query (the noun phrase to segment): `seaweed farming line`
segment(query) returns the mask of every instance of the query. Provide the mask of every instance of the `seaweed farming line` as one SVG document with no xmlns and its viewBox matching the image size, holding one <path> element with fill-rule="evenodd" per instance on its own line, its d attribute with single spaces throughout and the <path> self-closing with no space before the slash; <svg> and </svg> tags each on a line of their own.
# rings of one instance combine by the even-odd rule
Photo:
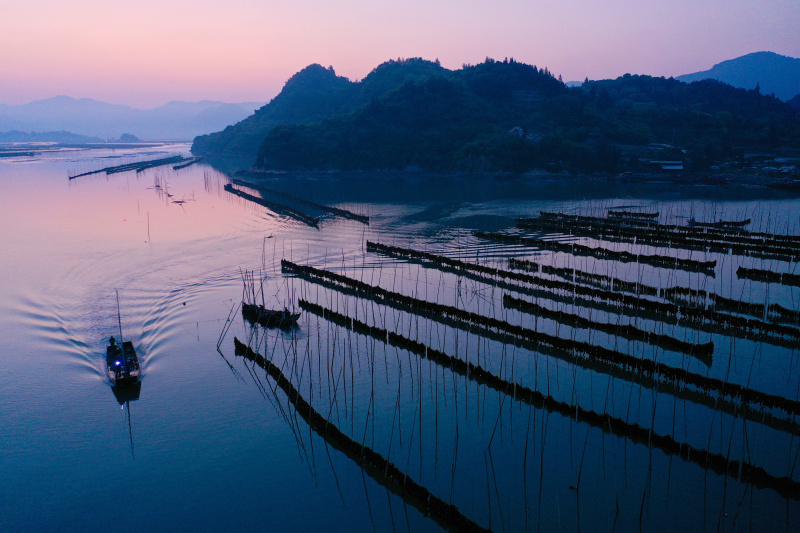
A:
<svg viewBox="0 0 800 533">
<path fill-rule="evenodd" d="M 284 375 L 278 367 L 234 337 L 235 353 L 254 362 L 264 369 L 267 373 L 284 392 L 296 411 L 316 433 L 330 445 L 343 453 L 357 464 L 374 479 L 420 511 L 423 515 L 431 518 L 446 530 L 486 532 L 491 531 L 479 525 L 465 516 L 456 506 L 448 503 L 434 495 L 377 452 L 366 446 L 355 441 L 346 435 L 311 406 Z"/>
<path fill-rule="evenodd" d="M 97 170 L 91 171 L 69 176 L 69 180 L 85 176 L 103 172 L 107 174 L 111 174 L 134 170 L 140 172 L 147 169 L 165 165 L 178 163 L 188 160 L 181 156 L 171 156 L 171 157 L 132 163 L 121 165 L 107 167 Z"/>
<path fill-rule="evenodd" d="M 699 222 L 692 219 L 689 220 L 690 227 L 711 228 L 728 229 L 737 228 L 741 228 L 750 224 L 753 221 L 750 218 L 738 221 L 731 221 L 719 220 L 715 222 Z"/>
<path fill-rule="evenodd" d="M 562 338 L 515 325 L 494 318 L 481 315 L 446 305 L 421 300 L 390 291 L 338 274 L 308 266 L 302 266 L 283 259 L 281 263 L 283 272 L 298 275 L 312 281 L 316 278 L 330 281 L 351 288 L 365 297 L 373 299 L 378 302 L 393 301 L 409 306 L 416 313 L 425 313 L 429 316 L 445 316 L 480 326 L 491 328 L 534 342 L 562 349 L 573 354 L 581 353 L 588 357 L 600 359 L 620 367 L 633 370 L 646 376 L 658 375 L 668 381 L 682 382 L 702 390 L 712 390 L 731 399 L 738 398 L 743 402 L 760 404 L 768 408 L 780 408 L 790 415 L 800 414 L 800 402 L 776 395 L 751 389 L 747 387 L 694 373 L 681 368 L 677 368 L 650 360 L 637 358 L 624 353 L 585 342 Z"/>
<path fill-rule="evenodd" d="M 576 328 L 596 330 L 601 332 L 635 341 L 648 343 L 669 350 L 694 356 L 710 367 L 714 350 L 713 342 L 698 344 L 682 341 L 670 336 L 642 330 L 631 325 L 622 325 L 610 323 L 602 323 L 582 317 L 576 314 L 559 311 L 555 311 L 531 302 L 517 298 L 505 293 L 502 300 L 504 307 L 516 309 L 523 312 L 555 321 Z"/>
<path fill-rule="evenodd" d="M 740 267 L 736 271 L 738 279 L 739 278 L 796 286 L 800 286 L 800 275 L 789 273 L 778 273 L 766 270 L 758 269 L 751 269 Z"/>
<path fill-rule="evenodd" d="M 533 276 L 527 274 L 469 263 L 424 252 L 367 242 L 367 250 L 407 260 L 426 260 L 438 267 L 445 265 L 459 271 L 469 271 L 514 280 L 550 290 L 560 290 L 575 295 L 579 295 L 605 301 L 619 303 L 629 307 L 659 315 L 676 316 L 680 310 L 676 305 L 654 301 L 627 295 L 585 287 L 571 282 L 554 280 Z M 484 282 L 491 283 L 488 279 L 476 278 Z M 507 287 L 516 291 L 516 286 L 512 285 Z"/>
<path fill-rule="evenodd" d="M 369 216 L 362 215 L 343 209 L 318 203 L 298 197 L 294 195 L 247 182 L 239 179 L 231 178 L 230 181 L 235 184 L 255 188 L 260 191 L 264 191 L 268 193 L 290 199 L 303 204 L 346 218 L 369 224 Z"/>
<path fill-rule="evenodd" d="M 708 366 L 711 366 L 711 358 L 714 348 L 713 343 L 697 344 L 684 342 L 669 336 L 644 331 L 629 325 L 625 326 L 599 323 L 573 314 L 555 311 L 517 299 L 506 294 L 502 297 L 504 305 L 510 304 L 517 309 L 547 317 L 570 326 L 586 329 L 593 329 L 614 335 L 659 346 L 663 348 L 695 356 Z M 519 280 L 535 284 L 538 279 L 527 275 L 460 261 L 424 252 L 384 245 L 368 241 L 367 250 L 404 258 L 429 260 L 436 263 Z M 631 300 L 632 297 L 618 295 L 622 301 Z M 590 293 L 594 296 L 593 291 L 586 289 L 582 294 Z M 560 287 L 572 291 L 574 287 Z"/>
<path fill-rule="evenodd" d="M 712 395 L 706 390 L 694 387 L 688 387 L 677 382 L 660 380 L 631 368 L 620 366 L 602 359 L 588 357 L 561 348 L 548 345 L 484 326 L 445 316 L 422 312 L 409 305 L 391 300 L 379 300 L 378 303 L 400 311 L 425 317 L 449 327 L 467 332 L 506 345 L 510 345 L 561 360 L 571 365 L 623 380 L 636 385 L 671 395 L 678 399 L 686 400 L 699 405 L 781 431 L 800 436 L 800 425 L 792 418 L 781 418 L 761 408 L 757 409 L 744 402 L 736 402 L 719 395 Z M 359 298 L 369 298 L 369 296 L 353 288 L 320 278 L 303 277 L 308 281 L 337 292 Z"/>
<path fill-rule="evenodd" d="M 571 235 L 587 237 L 614 242 L 680 249 L 696 251 L 738 255 L 791 262 L 800 259 L 800 251 L 783 245 L 778 247 L 761 244 L 722 243 L 717 240 L 706 237 L 695 238 L 664 232 L 659 232 L 655 228 L 637 229 L 610 224 L 583 224 L 546 219 L 517 219 L 516 227 L 519 229 L 546 232 L 565 232 Z"/>
<path fill-rule="evenodd" d="M 622 211 L 620 210 L 608 210 L 608 217 L 625 218 L 637 218 L 654 219 L 659 217 L 660 213 L 658 212 L 649 213 L 643 212 Z"/>
<path fill-rule="evenodd" d="M 555 241 L 547 241 L 536 238 L 478 231 L 474 233 L 476 237 L 487 240 L 529 246 L 553 251 L 617 261 L 625 263 L 633 262 L 647 264 L 657 267 L 683 270 L 691 272 L 700 272 L 713 277 L 713 270 L 716 266 L 717 261 L 700 261 L 688 259 L 675 258 L 661 255 L 653 255 L 635 254 L 624 251 L 615 251 L 605 248 L 588 246 L 576 244 L 567 244 Z"/>
<path fill-rule="evenodd" d="M 300 221 L 312 227 L 318 228 L 319 218 L 311 217 L 302 212 L 288 206 L 271 202 L 255 196 L 235 188 L 230 183 L 224 185 L 223 189 L 228 192 L 274 211 L 280 214 L 284 214 Z"/>
<path fill-rule="evenodd" d="M 760 232 L 753 232 L 734 228 L 723 230 L 706 226 L 684 226 L 664 224 L 649 221 L 623 220 L 616 221 L 605 218 L 540 211 L 540 218 L 545 218 L 568 222 L 613 225 L 618 227 L 621 225 L 646 227 L 660 231 L 683 233 L 696 238 L 706 238 L 713 237 L 723 241 L 746 244 L 766 244 L 779 246 L 782 242 L 783 245 L 800 249 L 800 235 L 779 234 Z M 519 218 L 523 221 L 540 219 L 534 218 Z"/>
<path fill-rule="evenodd" d="M 614 277 L 586 272 L 576 269 L 555 267 L 517 258 L 509 258 L 508 262 L 510 268 L 532 272 L 541 272 L 561 277 L 567 280 L 597 287 L 604 290 L 627 292 L 636 295 L 641 294 L 663 298 L 681 306 L 706 308 L 709 312 L 720 310 L 733 312 L 775 322 L 784 322 L 800 326 L 800 312 L 790 310 L 778 304 L 758 304 L 724 297 L 718 294 L 702 290 L 683 287 L 660 288 L 637 282 L 627 282 Z M 707 298 L 712 303 L 706 304 Z"/>
<path fill-rule="evenodd" d="M 183 163 L 173 166 L 173 170 L 178 170 L 189 167 L 190 166 L 203 160 L 205 158 L 201 156 L 196 157 L 192 158 L 191 159 L 184 163 Z"/>
<path fill-rule="evenodd" d="M 531 272 L 540 272 L 557 276 L 572 282 L 576 282 L 593 285 L 604 290 L 626 292 L 637 295 L 659 296 L 659 288 L 636 282 L 627 282 L 614 277 L 586 272 L 576 269 L 555 267 L 517 258 L 508 258 L 509 268 Z"/>
<path fill-rule="evenodd" d="M 740 255 L 765 256 L 769 258 L 791 258 L 800 254 L 800 236 L 766 234 L 760 237 L 754 237 L 745 232 L 717 231 L 707 228 L 664 225 L 647 222 L 631 223 L 627 221 L 573 215 L 557 216 L 551 213 L 542 212 L 542 216 L 538 218 L 517 218 L 516 223 L 518 228 L 544 230 L 561 230 L 568 229 L 592 236 L 600 233 L 626 240 L 635 239 L 641 243 L 650 243 L 655 246 L 670 246 L 702 250 L 706 248 L 723 253 L 734 252 Z"/>
<path fill-rule="evenodd" d="M 740 482 L 774 490 L 785 498 L 800 499 L 800 483 L 787 476 L 777 477 L 768 473 L 764 468 L 755 466 L 745 461 L 732 460 L 725 456 L 679 442 L 672 435 L 662 435 L 636 424 L 632 424 L 611 415 L 583 408 L 576 404 L 560 401 L 551 396 L 497 376 L 477 365 L 447 354 L 399 334 L 366 323 L 313 303 L 301 299 L 298 303 L 301 308 L 354 332 L 370 336 L 386 344 L 405 350 L 431 362 L 528 405 L 569 418 L 635 443 L 658 449 L 666 454 L 675 456 L 721 475 L 730 477 Z"/>
<path fill-rule="evenodd" d="M 764 321 L 746 318 L 719 312 L 714 308 L 679 305 L 675 303 L 662 302 L 600 289 L 596 289 L 565 281 L 552 280 L 506 270 L 469 263 L 424 252 L 384 245 L 368 241 L 366 250 L 412 261 L 428 261 L 441 270 L 446 266 L 460 273 L 475 272 L 514 280 L 551 290 L 561 290 L 572 295 L 571 299 L 559 298 L 545 291 L 535 292 L 516 285 L 477 276 L 472 276 L 476 280 L 511 290 L 549 299 L 629 316 L 638 317 L 639 311 L 660 322 L 676 324 L 715 333 L 722 333 L 781 346 L 793 347 L 800 338 L 800 329 Z M 692 291 L 692 289 L 677 288 L 660 290 L 681 292 Z M 620 305 L 597 305 L 595 299 Z M 747 306 L 743 301 L 736 310 L 743 309 Z M 668 299 L 669 292 L 664 292 L 664 298 Z M 575 295 L 588 297 L 578 300 Z M 775 307 L 776 313 L 785 308 Z"/>
</svg>

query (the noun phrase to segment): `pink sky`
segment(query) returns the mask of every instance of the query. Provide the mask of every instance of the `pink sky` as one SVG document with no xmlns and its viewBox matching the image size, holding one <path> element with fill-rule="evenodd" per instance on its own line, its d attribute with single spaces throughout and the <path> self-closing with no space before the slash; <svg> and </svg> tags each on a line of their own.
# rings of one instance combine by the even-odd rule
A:
<svg viewBox="0 0 800 533">
<path fill-rule="evenodd" d="M 470 0 L 407 0 L 403 2 L 295 0 L 138 0 L 130 3 L 117 0 L 0 0 L 0 103 L 19 104 L 63 94 L 140 107 L 154 107 L 172 100 L 266 101 L 276 95 L 290 75 L 311 63 L 331 64 L 337 73 L 357 81 L 384 60 L 401 57 L 439 58 L 443 66 L 456 70 L 464 63 L 478 63 L 487 56 L 499 59 L 510 57 L 548 69 L 567 80 L 614 78 L 627 72 L 671 76 L 705 70 L 720 61 L 763 50 L 800 58 L 800 0 L 725 0 L 680 0 L 647 2 L 628 0 L 497 0 L 493 2 Z"/>
</svg>

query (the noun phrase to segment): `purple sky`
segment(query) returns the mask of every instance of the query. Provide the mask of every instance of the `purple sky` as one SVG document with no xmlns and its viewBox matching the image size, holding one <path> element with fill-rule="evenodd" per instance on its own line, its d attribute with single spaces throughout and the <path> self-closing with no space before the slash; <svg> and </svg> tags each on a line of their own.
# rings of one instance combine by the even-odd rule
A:
<svg viewBox="0 0 800 533">
<path fill-rule="evenodd" d="M 288 77 L 310 63 L 331 64 L 338 73 L 356 81 L 386 59 L 402 57 L 438 58 L 445 67 L 457 70 L 462 64 L 509 57 L 552 70 L 567 80 L 614 78 L 626 72 L 670 76 L 705 70 L 718 62 L 756 51 L 769 51 L 800 58 L 800 0 L 680 0 L 647 2 L 628 0 L 591 1 L 587 0 L 410 0 L 391 2 L 356 0 L 325 1 L 319 0 L 134 0 L 0 0 L 0 103 L 19 104 L 63 94 L 140 107 L 154 107 L 172 100 L 266 101 L 278 93 Z"/>
</svg>

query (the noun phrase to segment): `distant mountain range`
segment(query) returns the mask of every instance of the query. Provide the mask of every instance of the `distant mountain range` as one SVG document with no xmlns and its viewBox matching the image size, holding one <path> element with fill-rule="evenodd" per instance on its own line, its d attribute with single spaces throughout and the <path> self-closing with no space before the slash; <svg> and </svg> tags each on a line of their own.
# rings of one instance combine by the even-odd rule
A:
<svg viewBox="0 0 800 533">
<path fill-rule="evenodd" d="M 212 101 L 188 102 L 171 102 L 155 109 L 145 110 L 88 99 L 76 99 L 66 96 L 59 96 L 53 98 L 35 101 L 22 105 L 11 106 L 0 104 L 0 132 L 15 130 L 21 132 L 70 132 L 78 135 L 103 138 L 116 138 L 126 133 L 145 140 L 190 140 L 199 135 L 219 130 L 238 122 L 250 115 L 264 104 L 255 102 L 237 103 L 227 103 Z"/>
<path fill-rule="evenodd" d="M 761 94 L 773 94 L 778 98 L 787 102 L 796 96 L 800 96 L 800 59 L 784 56 L 771 52 L 756 52 L 716 64 L 710 70 L 679 76 L 675 79 L 688 83 L 708 79 L 718 80 L 738 88 L 754 89 L 758 84 Z"/>
<path fill-rule="evenodd" d="M 31 143 L 47 142 L 50 143 L 99 143 L 105 140 L 97 137 L 92 137 L 80 135 L 64 131 L 34 132 L 24 132 L 15 130 L 4 132 L 0 132 L 0 142 Z"/>
</svg>

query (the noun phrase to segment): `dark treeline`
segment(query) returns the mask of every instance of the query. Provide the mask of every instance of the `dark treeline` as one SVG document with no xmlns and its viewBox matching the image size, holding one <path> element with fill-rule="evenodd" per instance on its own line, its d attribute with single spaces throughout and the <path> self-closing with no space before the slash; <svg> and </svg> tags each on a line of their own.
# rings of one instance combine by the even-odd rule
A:
<svg viewBox="0 0 800 533">
<path fill-rule="evenodd" d="M 481 232 L 474 232 L 475 237 L 483 239 L 540 248 L 553 251 L 617 261 L 641 263 L 663 268 L 678 269 L 693 272 L 702 272 L 713 276 L 713 270 L 716 265 L 716 261 L 700 261 L 677 258 L 661 255 L 634 254 L 626 251 L 616 251 L 600 247 L 592 247 L 571 243 L 565 243 L 515 235 Z"/>
<path fill-rule="evenodd" d="M 303 222 L 308 225 L 317 228 L 319 223 L 319 219 L 308 215 L 302 212 L 288 206 L 271 202 L 259 197 L 250 194 L 235 188 L 229 183 L 224 185 L 224 190 L 235 195 L 257 204 L 265 207 L 279 214 L 285 215 Z"/>
<path fill-rule="evenodd" d="M 491 531 L 477 524 L 461 513 L 457 507 L 435 496 L 392 463 L 371 448 L 355 441 L 345 434 L 313 408 L 302 396 L 276 365 L 271 362 L 245 344 L 234 338 L 235 353 L 254 362 L 264 369 L 283 391 L 297 412 L 316 433 L 330 445 L 343 453 L 357 464 L 375 480 L 416 508 L 425 516 L 430 517 L 446 530 L 453 531 L 488 532 Z M 757 478 L 761 480 L 768 476 L 765 472 Z"/>
<path fill-rule="evenodd" d="M 785 497 L 796 499 L 800 496 L 800 484 L 786 476 L 778 478 L 768 473 L 764 469 L 742 461 L 731 460 L 721 454 L 714 453 L 679 442 L 671 435 L 662 435 L 636 424 L 631 424 L 619 418 L 586 409 L 576 404 L 560 401 L 551 396 L 517 383 L 511 382 L 495 375 L 479 366 L 434 349 L 424 344 L 401 335 L 366 323 L 304 300 L 299 300 L 300 307 L 329 321 L 355 332 L 370 336 L 384 343 L 403 349 L 452 372 L 495 390 L 525 404 L 575 420 L 638 444 L 655 447 L 668 455 L 674 455 L 721 475 L 726 475 L 744 483 L 752 483 L 756 486 L 775 490 Z"/>
<path fill-rule="evenodd" d="M 283 259 L 281 263 L 283 272 L 297 275 L 312 281 L 316 279 L 326 280 L 354 290 L 362 297 L 372 299 L 379 303 L 393 301 L 407 306 L 416 313 L 428 316 L 442 316 L 497 330 L 535 343 L 547 345 L 576 354 L 583 354 L 587 357 L 600 359 L 626 369 L 630 369 L 647 376 L 659 376 L 668 381 L 681 382 L 707 391 L 712 390 L 723 396 L 738 398 L 743 402 L 760 404 L 769 408 L 780 408 L 790 414 L 800 414 L 800 402 L 735 384 L 693 373 L 681 368 L 677 368 L 650 360 L 637 358 L 621 352 L 588 343 L 542 333 L 494 318 L 481 315 L 451 306 L 425 301 L 381 288 L 342 275 L 308 266 L 302 266 Z"/>
<path fill-rule="evenodd" d="M 362 170 L 419 168 L 436 171 L 502 171 L 518 173 L 537 168 L 559 171 L 616 173 L 621 170 L 648 171 L 635 153 L 625 153 L 619 145 L 646 146 L 651 143 L 673 143 L 675 147 L 662 151 L 661 158 L 685 160 L 691 169 L 707 169 L 715 160 L 739 158 L 746 152 L 800 147 L 800 114 L 776 98 L 709 80 L 687 84 L 671 79 L 626 75 L 615 80 L 588 82 L 579 88 L 568 88 L 548 70 L 510 60 L 489 60 L 451 72 L 437 63 L 416 58 L 383 63 L 359 82 L 352 82 L 319 65 L 312 65 L 294 75 L 275 99 L 245 120 L 220 132 L 196 138 L 192 150 L 196 153 L 234 153 L 256 155 L 258 167 L 291 170 L 358 169 Z"/>
</svg>

